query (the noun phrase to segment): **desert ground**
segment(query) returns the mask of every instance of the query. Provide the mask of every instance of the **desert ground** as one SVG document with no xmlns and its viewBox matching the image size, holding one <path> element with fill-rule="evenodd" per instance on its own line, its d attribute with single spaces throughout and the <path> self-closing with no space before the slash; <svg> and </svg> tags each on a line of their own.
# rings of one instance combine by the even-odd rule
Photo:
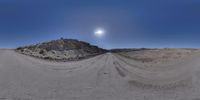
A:
<svg viewBox="0 0 200 100">
<path fill-rule="evenodd" d="M 200 100 L 200 50 L 186 49 L 158 49 L 152 50 L 134 51 L 115 53 L 107 53 L 90 58 L 78 61 L 63 62 L 49 61 L 39 59 L 24 55 L 8 49 L 0 49 L 0 100 Z"/>
</svg>

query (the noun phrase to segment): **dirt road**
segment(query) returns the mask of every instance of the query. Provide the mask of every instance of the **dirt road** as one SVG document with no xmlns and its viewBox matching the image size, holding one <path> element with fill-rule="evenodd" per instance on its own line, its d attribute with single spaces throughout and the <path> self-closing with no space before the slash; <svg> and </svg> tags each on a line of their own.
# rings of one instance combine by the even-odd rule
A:
<svg viewBox="0 0 200 100">
<path fill-rule="evenodd" d="M 0 100 L 200 100 L 200 56 L 184 62 L 183 63 L 179 63 L 173 66 L 167 66 L 162 68 L 150 70 L 149 68 L 146 69 L 142 68 L 142 69 L 135 65 L 125 58 L 115 54 L 109 53 L 101 55 L 88 59 L 80 61 L 72 62 L 53 62 L 45 61 L 37 59 L 23 55 L 17 53 L 12 50 L 8 50 L 2 49 L 0 52 Z"/>
</svg>

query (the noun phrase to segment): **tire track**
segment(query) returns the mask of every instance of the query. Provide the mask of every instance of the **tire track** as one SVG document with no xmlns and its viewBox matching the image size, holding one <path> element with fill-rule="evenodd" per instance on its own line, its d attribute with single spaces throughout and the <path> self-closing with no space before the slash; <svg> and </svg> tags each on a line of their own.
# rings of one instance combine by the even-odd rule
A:
<svg viewBox="0 0 200 100">
<path fill-rule="evenodd" d="M 148 77 L 141 74 L 140 76 L 140 73 L 136 72 L 138 70 L 130 70 L 130 67 L 127 67 L 127 64 L 122 61 L 120 61 L 121 59 L 119 60 L 115 60 L 113 64 L 115 65 L 116 70 L 121 77 L 127 78 L 128 83 L 135 86 L 145 88 L 150 88 L 163 89 L 164 87 L 164 89 L 168 88 L 166 89 L 181 87 L 185 87 L 189 85 L 190 83 L 191 85 L 191 78 L 190 76 L 186 76 L 182 78 L 181 77 L 184 73 L 178 76 L 176 76 L 173 80 L 173 76 L 172 79 L 168 78 L 162 79 L 154 79 L 152 74 L 151 77 L 152 75 L 152 79 L 150 78 L 146 78 Z M 134 67 L 131 68 L 134 69 Z M 180 76 L 180 80 L 179 78 Z M 142 71 L 141 72 L 142 74 Z M 145 71 L 144 72 L 145 74 Z"/>
<path fill-rule="evenodd" d="M 97 72 L 96 84 L 97 86 L 105 79 L 107 74 L 109 73 L 105 72 L 105 70 L 107 66 L 108 58 L 109 57 L 107 54 L 103 65 Z"/>
</svg>

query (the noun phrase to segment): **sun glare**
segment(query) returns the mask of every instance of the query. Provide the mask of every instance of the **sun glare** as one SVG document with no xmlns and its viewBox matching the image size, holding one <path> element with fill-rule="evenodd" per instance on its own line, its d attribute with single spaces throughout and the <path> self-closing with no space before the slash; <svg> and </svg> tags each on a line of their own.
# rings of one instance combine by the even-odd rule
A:
<svg viewBox="0 0 200 100">
<path fill-rule="evenodd" d="M 98 37 L 102 37 L 105 33 L 106 32 L 102 29 L 96 29 L 94 33 L 94 35 Z"/>
</svg>

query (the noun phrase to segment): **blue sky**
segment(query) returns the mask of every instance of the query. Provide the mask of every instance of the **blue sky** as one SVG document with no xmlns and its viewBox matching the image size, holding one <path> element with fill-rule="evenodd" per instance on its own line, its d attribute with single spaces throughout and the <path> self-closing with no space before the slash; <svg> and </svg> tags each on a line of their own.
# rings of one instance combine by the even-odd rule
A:
<svg viewBox="0 0 200 100">
<path fill-rule="evenodd" d="M 189 47 L 200 48 L 200 0 L 0 0 L 0 48 L 14 48 L 18 46 L 33 44 L 54 39 L 59 39 L 60 37 L 77 39 L 106 48 L 150 47 Z M 97 28 L 103 28 L 106 32 L 105 36 L 100 38 L 94 36 L 94 30 Z"/>
</svg>

